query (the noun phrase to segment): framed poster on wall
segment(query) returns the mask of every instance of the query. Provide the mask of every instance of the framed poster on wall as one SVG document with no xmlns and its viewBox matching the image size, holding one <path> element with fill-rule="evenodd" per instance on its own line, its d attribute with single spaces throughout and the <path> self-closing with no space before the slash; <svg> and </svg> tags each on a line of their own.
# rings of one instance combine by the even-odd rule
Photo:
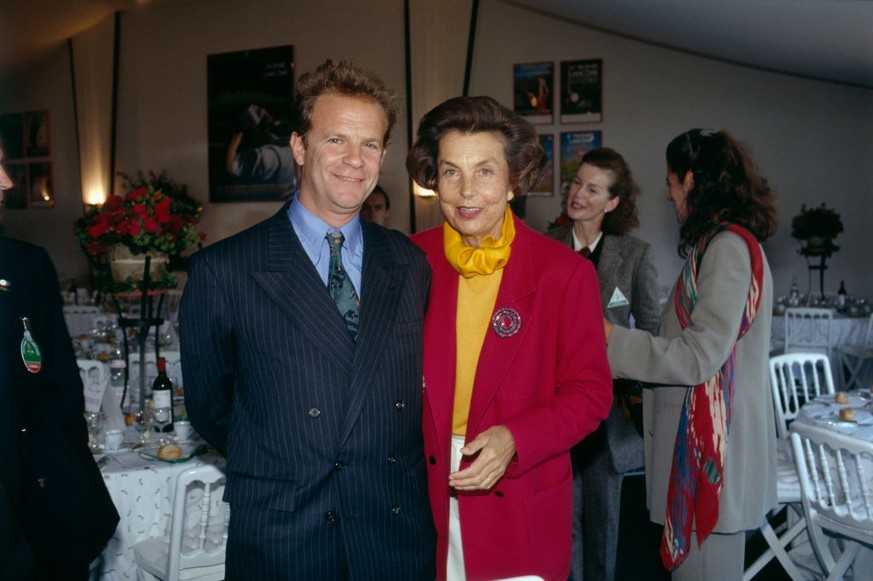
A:
<svg viewBox="0 0 873 581">
<path fill-rule="evenodd" d="M 532 190 L 529 194 L 531 196 L 550 196 L 554 195 L 555 177 L 554 135 L 550 133 L 539 135 L 539 139 L 547 158 L 547 163 L 546 172 L 541 180 Z"/>
<path fill-rule="evenodd" d="M 561 123 L 602 122 L 602 72 L 603 66 L 602 59 L 591 59 L 587 60 L 561 61 L 561 110 L 560 119 Z"/>
<path fill-rule="evenodd" d="M 582 158 L 586 152 L 602 146 L 602 130 L 584 131 L 562 132 L 560 148 L 561 158 L 560 164 L 561 180 L 561 192 L 565 191 L 574 177 Z"/>
<path fill-rule="evenodd" d="M 211 202 L 274 201 L 288 199 L 297 188 L 296 170 L 289 143 L 293 125 L 294 73 L 293 45 L 266 48 L 207 56 L 207 82 L 209 185 Z"/>
<path fill-rule="evenodd" d="M 536 63 L 514 64 L 513 73 L 514 111 L 531 123 L 542 124 L 552 124 L 554 119 L 553 98 L 554 74 L 554 62 L 540 62 Z"/>
</svg>

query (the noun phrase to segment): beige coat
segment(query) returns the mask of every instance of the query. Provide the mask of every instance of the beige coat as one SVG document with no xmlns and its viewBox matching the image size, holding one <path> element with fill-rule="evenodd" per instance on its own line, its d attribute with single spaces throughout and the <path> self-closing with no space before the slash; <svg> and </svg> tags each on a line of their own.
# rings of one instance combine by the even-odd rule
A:
<svg viewBox="0 0 873 581">
<path fill-rule="evenodd" d="M 614 376 L 682 386 L 653 388 L 644 392 L 644 415 L 647 492 L 651 520 L 664 524 L 667 493 L 677 427 L 688 386 L 699 384 L 713 376 L 726 360 L 737 336 L 751 277 L 751 263 L 746 243 L 736 234 L 724 232 L 715 237 L 704 254 L 698 275 L 698 302 L 691 316 L 691 325 L 682 331 L 675 312 L 673 292 L 662 315 L 659 336 L 655 337 L 646 332 L 615 327 L 607 350 Z M 768 361 L 772 305 L 772 276 L 764 256 L 764 281 L 760 306 L 751 328 L 737 344 L 732 422 L 728 439 L 719 517 L 714 532 L 728 533 L 757 528 L 768 510 L 776 505 L 776 448 L 774 414 L 767 367 Z"/>
</svg>

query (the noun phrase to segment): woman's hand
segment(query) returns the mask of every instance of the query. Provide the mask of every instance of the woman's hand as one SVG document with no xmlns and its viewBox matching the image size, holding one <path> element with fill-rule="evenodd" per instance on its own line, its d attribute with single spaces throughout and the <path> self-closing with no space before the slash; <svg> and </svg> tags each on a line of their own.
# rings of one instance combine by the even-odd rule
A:
<svg viewBox="0 0 873 581">
<path fill-rule="evenodd" d="M 460 451 L 465 456 L 479 455 L 466 469 L 449 474 L 449 485 L 457 490 L 464 491 L 487 490 L 493 487 L 504 474 L 516 451 L 514 439 L 509 429 L 503 425 L 494 426 L 483 432 Z"/>
</svg>

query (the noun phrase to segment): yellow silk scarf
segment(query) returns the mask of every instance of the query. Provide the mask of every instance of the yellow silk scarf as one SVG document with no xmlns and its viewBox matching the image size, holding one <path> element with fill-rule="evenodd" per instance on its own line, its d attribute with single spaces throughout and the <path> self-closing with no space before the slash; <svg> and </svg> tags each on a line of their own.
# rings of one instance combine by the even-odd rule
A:
<svg viewBox="0 0 873 581">
<path fill-rule="evenodd" d="M 444 225 L 444 247 L 447 260 L 460 275 L 458 289 L 456 319 L 456 362 L 452 428 L 453 435 L 465 435 L 478 361 L 502 279 L 502 269 L 507 263 L 515 233 L 511 211 L 507 207 L 499 241 L 487 236 L 481 248 L 472 248 L 464 244 L 459 233 L 448 225 Z"/>
<path fill-rule="evenodd" d="M 444 222 L 443 228 L 444 238 L 444 250 L 447 261 L 463 278 L 470 278 L 474 276 L 491 274 L 505 266 L 510 256 L 511 244 L 515 235 L 515 229 L 511 210 L 508 205 L 505 211 L 500 239 L 495 241 L 492 236 L 486 236 L 478 249 L 465 245 L 460 234 L 448 222 Z"/>
</svg>

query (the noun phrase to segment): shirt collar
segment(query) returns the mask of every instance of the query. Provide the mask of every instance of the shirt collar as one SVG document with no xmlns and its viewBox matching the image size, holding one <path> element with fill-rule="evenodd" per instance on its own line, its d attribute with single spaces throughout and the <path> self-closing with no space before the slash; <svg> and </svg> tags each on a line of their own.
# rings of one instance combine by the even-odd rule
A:
<svg viewBox="0 0 873 581">
<path fill-rule="evenodd" d="M 319 249 L 324 242 L 325 235 L 336 230 L 314 214 L 299 202 L 299 191 L 293 195 L 293 200 L 288 209 L 288 216 L 302 244 L 308 249 Z M 343 247 L 354 255 L 361 255 L 363 251 L 363 235 L 359 215 L 355 214 L 353 218 L 339 229 L 343 234 L 345 241 Z"/>
<path fill-rule="evenodd" d="M 571 230 L 573 237 L 573 247 L 577 252 L 584 247 L 574 231 Z M 592 253 L 593 253 L 597 246 L 603 236 L 602 230 L 591 244 L 587 246 Z"/>
</svg>

